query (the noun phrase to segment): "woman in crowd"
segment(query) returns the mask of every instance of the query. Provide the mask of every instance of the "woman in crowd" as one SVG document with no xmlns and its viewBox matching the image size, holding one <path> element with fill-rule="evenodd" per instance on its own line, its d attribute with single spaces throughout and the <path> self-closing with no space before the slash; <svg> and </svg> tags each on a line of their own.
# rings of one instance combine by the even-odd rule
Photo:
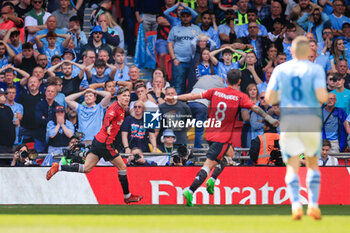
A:
<svg viewBox="0 0 350 233">
<path fill-rule="evenodd" d="M 145 105 L 141 100 L 137 100 L 134 105 L 132 114 L 126 117 L 121 127 L 122 142 L 125 149 L 125 153 L 130 153 L 132 148 L 136 147 L 140 148 L 144 152 L 150 152 L 149 144 L 151 144 L 153 149 L 152 153 L 153 152 L 157 152 L 156 137 L 153 129 L 144 129 L 144 123 L 143 114 L 145 110 Z"/>
<path fill-rule="evenodd" d="M 210 59 L 210 51 L 208 48 L 204 48 L 202 51 L 200 58 L 197 64 L 196 70 L 196 77 L 197 79 L 204 75 L 212 75 L 217 74 L 217 70 L 216 66 L 213 65 Z"/>
<path fill-rule="evenodd" d="M 345 50 L 344 43 L 343 39 L 339 39 L 339 38 L 333 41 L 331 48 L 331 53 L 330 57 L 329 57 L 333 72 L 337 72 L 337 71 L 335 67 L 336 63 L 340 60 L 341 60 L 345 59 L 346 61 Z"/>
<path fill-rule="evenodd" d="M 46 137 L 48 141 L 48 153 L 57 154 L 63 154 L 63 153 L 62 149 L 66 149 L 69 143 L 69 139 L 74 135 L 75 129 L 73 123 L 68 120 L 66 120 L 65 115 L 65 108 L 62 106 L 57 106 L 55 110 L 54 120 L 48 122 L 46 130 Z"/>
<path fill-rule="evenodd" d="M 265 73 L 268 68 L 271 67 L 275 67 L 275 62 L 278 52 L 276 45 L 273 43 L 271 43 L 268 48 L 267 53 L 267 58 L 265 58 L 262 62 L 261 67 L 263 67 L 262 70 Z"/>
</svg>

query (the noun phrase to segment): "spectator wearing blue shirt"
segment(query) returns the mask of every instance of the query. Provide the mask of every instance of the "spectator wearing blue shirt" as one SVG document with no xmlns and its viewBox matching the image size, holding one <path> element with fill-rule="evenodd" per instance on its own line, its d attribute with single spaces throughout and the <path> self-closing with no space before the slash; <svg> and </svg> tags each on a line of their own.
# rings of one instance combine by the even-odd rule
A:
<svg viewBox="0 0 350 233">
<path fill-rule="evenodd" d="M 227 76 L 227 72 L 232 69 L 239 69 L 240 65 L 243 65 L 244 61 L 245 61 L 246 55 L 245 53 L 234 49 L 229 46 L 225 46 L 221 48 L 210 53 L 210 58 L 213 64 L 213 65 L 217 66 L 217 74 L 225 80 Z M 241 55 L 240 61 L 232 63 L 233 53 L 237 53 Z M 218 61 L 215 56 L 216 55 L 221 52 L 222 52 L 222 54 L 223 62 Z"/>
<path fill-rule="evenodd" d="M 350 19 L 344 15 L 346 9 L 346 5 L 344 0 L 334 0 L 332 5 L 333 7 L 333 14 L 329 15 L 329 18 L 331 22 L 332 26 L 332 27 L 334 30 L 334 36 L 341 36 L 342 34 L 342 25 L 347 22 L 348 23 L 350 23 Z"/>
<path fill-rule="evenodd" d="M 324 27 L 330 27 L 331 22 L 330 24 L 329 18 L 326 14 L 321 12 L 319 8 L 315 8 L 311 14 L 312 16 L 312 20 L 309 20 L 310 14 L 310 13 L 304 13 L 303 16 L 298 19 L 297 22 L 306 32 L 310 32 L 313 34 L 316 41 L 319 42 L 323 40 L 322 35 L 322 31 Z"/>
<path fill-rule="evenodd" d="M 122 48 L 118 47 L 115 47 L 112 51 L 113 59 L 114 57 L 115 62 L 114 66 L 117 68 L 116 73 L 114 77 L 114 80 L 117 81 L 129 81 L 130 79 L 128 72 L 129 72 L 129 68 L 125 63 L 125 52 Z"/>
<path fill-rule="evenodd" d="M 72 37 L 68 34 L 57 34 L 54 32 L 48 32 L 47 34 L 43 34 L 36 36 L 35 37 L 36 44 L 39 52 L 42 53 L 46 54 L 47 57 L 50 62 L 51 58 L 56 55 L 62 56 L 63 54 L 63 49 L 68 47 L 68 44 L 71 38 Z M 56 46 L 57 37 L 64 38 L 64 40 L 61 45 Z M 45 37 L 48 43 L 48 45 L 47 46 L 40 41 Z"/>
<path fill-rule="evenodd" d="M 218 26 L 218 32 L 221 43 L 220 44 L 234 43 L 232 42 L 237 39 L 237 26 L 236 28 L 234 23 L 235 17 L 235 12 L 232 10 L 227 10 L 226 9 L 225 14 L 226 23 Z"/>
<path fill-rule="evenodd" d="M 68 32 L 71 36 L 71 38 L 75 46 L 74 49 L 77 55 L 78 54 L 79 54 L 82 47 L 87 44 L 87 39 L 85 33 L 80 30 L 80 19 L 77 17 L 79 16 L 72 16 L 69 20 L 69 27 Z"/>
<path fill-rule="evenodd" d="M 328 73 L 326 72 L 332 71 L 331 63 L 330 62 L 327 56 L 318 53 L 318 49 L 317 42 L 314 40 L 309 40 L 309 44 L 311 49 L 312 49 L 315 54 L 315 60 L 311 62 L 313 62 L 320 65 L 324 68 L 325 72 L 326 75 Z"/>
<path fill-rule="evenodd" d="M 271 76 L 274 69 L 275 68 L 271 66 L 267 68 L 265 74 L 265 81 L 261 83 L 257 84 L 258 93 L 261 93 L 266 91 L 267 87 L 268 84 Z"/>
<path fill-rule="evenodd" d="M 280 38 L 280 36 L 275 42 L 277 46 L 279 51 L 283 51 L 286 55 L 287 57 L 287 61 L 292 60 L 292 56 L 291 51 L 290 52 L 292 42 L 296 37 L 297 36 L 296 31 L 296 26 L 292 23 L 287 23 L 286 28 L 286 30 L 284 38 Z"/>
<path fill-rule="evenodd" d="M 102 126 L 104 110 L 108 105 L 110 101 L 111 97 L 111 93 L 104 91 L 98 91 L 91 89 L 85 89 L 87 90 L 70 95 L 65 98 L 67 105 L 77 111 L 78 116 L 79 128 L 79 132 L 83 132 L 85 134 L 82 140 L 87 141 L 91 141 L 94 137 L 99 131 Z M 74 100 L 78 99 L 80 96 L 84 96 L 85 105 L 80 104 Z M 99 104 L 95 103 L 97 95 L 101 95 L 103 98 Z"/>
<path fill-rule="evenodd" d="M 65 96 L 62 92 L 63 84 L 63 80 L 60 78 L 56 76 L 54 77 L 49 77 L 47 80 L 47 85 L 54 85 L 56 86 L 57 94 L 55 97 L 55 101 L 61 106 L 67 107 L 66 106 L 65 100 Z"/>
<path fill-rule="evenodd" d="M 173 62 L 172 77 L 172 82 L 178 94 L 181 94 L 185 92 L 187 75 L 189 73 L 191 58 L 192 60 L 191 44 L 191 40 L 201 33 L 201 31 L 199 27 L 195 25 L 191 24 L 192 15 L 188 9 L 185 9 L 181 11 L 180 17 L 182 22 L 181 26 L 176 26 L 172 28 L 169 34 L 168 41 L 168 47 L 169 53 Z"/>
<path fill-rule="evenodd" d="M 13 27 L 8 30 L 3 39 L 3 41 L 7 41 L 6 42 L 10 40 L 9 47 L 14 51 L 15 55 L 16 55 L 22 52 L 22 44 L 20 40 L 20 33 L 16 27 Z"/>
<path fill-rule="evenodd" d="M 343 34 L 344 35 L 339 38 L 343 39 L 345 50 L 345 54 L 347 62 L 348 61 L 350 61 L 350 23 L 344 23 L 342 27 Z"/>
<path fill-rule="evenodd" d="M 262 135 L 264 132 L 263 127 L 264 123 L 264 118 L 263 118 L 254 112 L 252 112 L 250 118 L 251 134 L 251 138 L 254 139 L 260 135 Z M 265 92 L 263 92 L 260 94 L 259 101 L 261 102 L 257 103 L 260 108 L 267 113 L 270 108 L 269 104 L 267 103 L 266 102 L 264 98 L 265 98 Z"/>
<path fill-rule="evenodd" d="M 192 15 L 192 18 L 191 23 L 195 23 L 196 19 L 198 15 L 194 10 L 184 4 L 185 3 L 178 2 L 178 3 L 164 11 L 164 15 L 169 22 L 172 27 L 181 25 L 181 23 L 180 14 L 183 9 L 185 9 L 189 10 Z M 176 16 L 173 16 L 171 13 L 173 12 L 176 11 Z"/>
<path fill-rule="evenodd" d="M 20 103 L 15 102 L 16 92 L 17 94 L 16 87 L 13 85 L 9 85 L 11 86 L 8 86 L 6 91 L 7 93 L 6 97 L 6 101 L 5 105 L 6 105 L 11 108 L 12 111 L 14 116 L 13 119 L 13 124 L 15 125 L 16 137 L 14 144 L 15 145 L 19 144 L 19 130 L 20 122 L 23 116 L 23 105 L 19 104 Z"/>
<path fill-rule="evenodd" d="M 266 37 L 268 33 L 266 27 L 258 22 L 258 14 L 257 10 L 253 9 L 249 9 L 247 12 L 247 16 L 248 22 L 247 24 L 243 24 L 237 27 L 237 38 L 246 37 L 249 35 L 248 28 L 248 24 L 251 22 L 257 22 L 258 24 L 259 29 L 258 36 Z"/>
<path fill-rule="evenodd" d="M 211 40 L 212 40 L 216 43 L 216 47 L 217 49 L 220 48 L 220 40 L 218 32 L 218 29 L 215 21 L 213 21 L 211 15 L 209 11 L 206 11 L 201 14 L 201 21 L 202 23 L 198 25 L 202 31 L 204 33 L 209 36 Z"/>
<path fill-rule="evenodd" d="M 85 70 L 89 84 L 98 83 L 104 83 L 110 80 L 113 81 L 116 73 L 116 67 L 107 63 L 103 60 L 101 59 L 97 59 L 94 64 L 92 64 L 85 69 Z M 107 67 L 111 69 L 111 71 L 109 74 L 105 74 L 105 71 Z M 92 68 L 93 66 L 96 70 L 96 74 L 92 74 L 91 70 Z"/>
<path fill-rule="evenodd" d="M 15 55 L 14 51 L 11 49 L 5 41 L 0 41 L 0 68 L 1 68 L 5 66 L 12 62 Z"/>
<path fill-rule="evenodd" d="M 336 96 L 337 101 L 335 105 L 335 107 L 341 108 L 346 111 L 347 116 L 350 112 L 350 90 L 344 87 L 345 81 L 344 77 L 340 74 L 339 73 L 335 73 L 333 78 L 335 85 L 335 90 L 331 91 L 332 94 L 333 92 Z"/>
<path fill-rule="evenodd" d="M 14 67 L 9 64 L 8 65 L 0 69 L 0 73 L 4 72 L 4 82 L 0 82 L 0 88 L 2 88 L 5 90 L 7 90 L 8 86 L 12 86 L 12 85 L 16 87 L 16 95 L 15 99 L 16 101 L 20 93 L 22 88 L 20 82 L 14 82 L 14 80 L 16 77 L 15 71 L 18 74 L 22 75 L 23 80 L 24 79 L 28 79 L 30 76 L 28 73 L 18 68 Z"/>
<path fill-rule="evenodd" d="M 217 74 L 217 67 L 214 65 L 213 64 L 210 59 L 210 51 L 208 48 L 204 48 L 206 49 L 203 49 L 199 60 L 195 71 L 196 73 L 196 78 L 198 79 L 203 76 L 206 75 L 212 75 Z"/>
</svg>

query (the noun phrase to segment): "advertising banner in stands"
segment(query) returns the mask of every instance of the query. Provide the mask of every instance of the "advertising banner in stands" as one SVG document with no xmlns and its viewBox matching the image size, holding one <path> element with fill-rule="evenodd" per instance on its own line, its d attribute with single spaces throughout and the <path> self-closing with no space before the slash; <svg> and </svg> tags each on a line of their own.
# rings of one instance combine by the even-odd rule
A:
<svg viewBox="0 0 350 233">
<path fill-rule="evenodd" d="M 95 167 L 89 175 L 64 172 L 59 172 L 50 181 L 46 181 L 45 175 L 48 168 L 0 168 L 0 204 L 124 204 L 122 190 L 118 178 L 117 168 L 109 167 Z M 212 204 L 221 205 L 244 204 L 249 205 L 272 204 L 289 204 L 288 196 L 284 182 L 285 168 L 279 167 L 227 167 L 217 181 L 213 197 L 206 192 L 205 186 L 200 187 L 195 194 L 194 204 Z M 128 167 L 128 175 L 130 192 L 145 196 L 139 204 L 184 204 L 185 200 L 182 195 L 185 188 L 189 186 L 201 167 Z M 350 168 L 342 167 L 321 168 L 321 189 L 320 204 L 350 204 Z M 307 204 L 307 190 L 305 182 L 306 168 L 301 168 L 299 173 L 301 177 L 301 200 L 303 204 Z"/>
</svg>

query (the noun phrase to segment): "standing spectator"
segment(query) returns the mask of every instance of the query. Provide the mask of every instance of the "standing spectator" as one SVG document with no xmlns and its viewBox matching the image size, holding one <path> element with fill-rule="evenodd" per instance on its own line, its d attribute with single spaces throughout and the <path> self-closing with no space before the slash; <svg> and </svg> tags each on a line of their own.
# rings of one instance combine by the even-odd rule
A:
<svg viewBox="0 0 350 233">
<path fill-rule="evenodd" d="M 323 118 L 323 125 L 322 129 L 323 135 L 323 139 L 327 139 L 332 144 L 330 153 L 338 153 L 345 150 L 346 144 L 346 138 L 345 123 L 347 116 L 346 112 L 342 108 L 335 107 L 337 100 L 337 96 L 333 93 L 328 93 L 328 99 L 327 103 L 323 108 L 322 112 Z"/>
<path fill-rule="evenodd" d="M 334 76 L 335 88 L 331 93 L 334 93 L 336 96 L 337 101 L 335 105 L 335 107 L 341 108 L 346 111 L 347 116 L 350 112 L 350 97 L 349 99 L 350 94 L 350 90 L 345 88 L 344 86 L 345 80 L 343 76 L 338 73 L 337 72 Z"/>
<path fill-rule="evenodd" d="M 11 109 L 13 113 L 13 123 L 15 127 L 16 134 L 16 138 L 14 142 L 14 143 L 16 146 L 19 142 L 19 132 L 20 122 L 23 116 L 23 106 L 15 101 L 15 99 L 17 92 L 16 87 L 12 85 L 8 86 L 6 91 L 7 93 L 6 100 L 7 98 L 5 105 L 6 105 L 11 108 Z"/>
<path fill-rule="evenodd" d="M 220 77 L 216 75 L 206 75 L 200 77 L 194 86 L 192 91 L 190 92 L 193 93 L 201 93 L 207 90 L 214 88 L 222 88 L 224 87 L 224 83 L 221 77 Z M 195 121 L 200 121 L 204 122 L 207 118 L 208 113 L 208 109 L 210 102 L 206 99 L 196 99 L 198 100 L 190 101 L 188 103 L 189 108 L 190 107 L 192 115 L 197 120 Z M 204 131 L 204 127 L 196 127 L 195 130 L 195 136 L 194 147 L 197 148 L 202 148 L 202 143 Z"/>
<path fill-rule="evenodd" d="M 329 57 L 330 62 L 332 67 L 332 71 L 335 72 L 336 72 L 336 67 L 335 67 L 337 63 L 341 60 L 342 60 L 346 59 L 345 52 L 344 42 L 342 39 L 338 38 L 334 40 L 331 47 L 331 54 Z"/>
<path fill-rule="evenodd" d="M 158 105 L 154 102 L 156 102 L 150 94 L 148 94 L 146 87 L 144 84 L 138 84 L 137 86 L 136 84 L 135 92 L 139 101 L 142 101 L 145 106 L 145 111 L 154 112 L 158 110 Z M 136 101 L 132 101 L 130 104 L 130 112 L 132 113 L 134 110 L 134 104 L 136 104 Z"/>
<path fill-rule="evenodd" d="M 16 68 L 10 65 L 8 65 L 1 69 L 0 68 L 0 73 L 4 72 L 5 75 L 4 82 L 0 82 L 0 88 L 2 88 L 5 90 L 7 90 L 8 86 L 15 86 L 16 90 L 16 100 L 21 91 L 21 87 L 20 82 L 14 82 L 14 80 L 16 77 L 15 71 L 16 72 L 21 75 L 24 79 L 28 79 L 29 78 L 29 74 L 22 70 L 18 68 Z"/>
<path fill-rule="evenodd" d="M 186 119 L 191 118 L 192 114 L 190 109 L 188 105 L 185 103 L 181 101 L 173 100 L 168 100 L 164 103 L 160 105 L 159 104 L 159 108 L 163 118 L 165 121 L 169 122 L 169 120 L 181 120 L 186 121 Z M 176 145 L 185 145 L 188 143 L 187 132 L 188 129 L 184 127 L 176 127 L 172 128 L 177 138 Z M 165 95 L 168 96 L 176 96 L 177 94 L 175 88 L 171 87 L 167 87 L 165 91 Z M 176 117 L 179 116 L 181 117 Z"/>
<path fill-rule="evenodd" d="M 195 23 L 196 19 L 198 15 L 194 10 L 184 4 L 185 3 L 178 2 L 178 3 L 164 11 L 164 14 L 171 26 L 172 27 L 181 25 L 181 21 L 180 16 L 182 10 L 185 9 L 186 9 L 191 13 L 192 17 L 191 23 Z M 173 14 L 174 13 L 176 14 Z"/>
<path fill-rule="evenodd" d="M 79 128 L 79 132 L 83 132 L 85 134 L 82 140 L 89 141 L 93 140 L 94 136 L 98 133 L 102 126 L 103 117 L 104 111 L 108 105 L 110 101 L 111 95 L 109 92 L 103 91 L 98 91 L 90 89 L 85 89 L 87 90 L 66 96 L 65 100 L 68 106 L 77 111 L 78 116 Z M 82 105 L 75 101 L 77 99 L 82 96 L 84 96 L 84 100 L 86 105 Z M 97 95 L 103 96 L 102 101 L 98 104 L 95 103 Z"/>
<path fill-rule="evenodd" d="M 117 81 L 126 81 L 130 80 L 130 78 L 128 74 L 129 70 L 129 65 L 128 67 L 125 63 L 125 52 L 122 48 L 118 47 L 115 47 L 112 51 L 113 59 L 114 57 L 115 62 L 114 66 L 117 68 L 116 73 L 114 77 L 114 80 Z"/>
<path fill-rule="evenodd" d="M 328 57 L 330 56 L 330 54 L 333 38 L 333 30 L 330 28 L 324 28 L 322 31 L 322 37 L 323 41 L 319 42 L 318 41 L 318 45 L 319 51 L 318 52 L 323 54 Z"/>
<path fill-rule="evenodd" d="M 6 2 L 2 5 L 1 12 L 1 17 L 3 21 L 0 24 L 0 39 L 3 39 L 7 31 L 11 28 L 16 27 L 20 32 L 20 39 L 23 43 L 24 39 L 24 33 L 25 35 L 24 27 L 24 23 L 23 19 L 16 16 L 15 14 L 15 10 L 14 5 L 10 2 Z"/>
<path fill-rule="evenodd" d="M 103 33 L 103 42 L 108 44 L 110 46 L 116 47 L 120 45 L 120 46 L 124 46 L 124 42 L 123 40 L 121 45 L 120 43 L 122 38 L 124 41 L 124 36 L 123 31 L 119 28 L 121 27 L 117 27 L 118 31 L 114 29 L 115 25 L 110 20 L 114 21 L 111 16 L 109 17 L 108 18 L 107 13 L 102 13 L 104 14 L 99 15 L 97 19 L 98 25 L 101 26 Z M 109 50 L 109 54 L 111 58 L 111 54 Z"/>
<path fill-rule="evenodd" d="M 215 20 L 213 22 L 211 13 L 208 11 L 203 11 L 201 15 L 201 24 L 199 24 L 199 26 L 202 32 L 209 36 L 211 40 L 212 40 L 216 43 L 216 47 L 217 49 L 220 48 L 220 40 L 218 32 L 218 29 Z"/>
<path fill-rule="evenodd" d="M 107 63 L 103 60 L 98 58 L 94 64 L 87 67 L 86 68 L 85 70 L 89 84 L 98 83 L 103 83 L 109 80 L 113 81 L 116 73 L 116 67 Z M 111 71 L 109 74 L 105 74 L 105 71 L 107 67 L 111 69 Z M 92 68 L 93 66 L 96 70 L 96 74 L 92 74 L 91 70 Z"/>
<path fill-rule="evenodd" d="M 146 1 L 140 0 L 135 0 L 135 13 L 136 19 L 138 22 L 143 24 L 144 33 L 147 34 L 147 32 L 152 31 L 156 31 L 158 26 L 157 22 L 156 17 L 159 12 L 159 8 L 160 10 L 164 5 L 164 1 L 158 0 L 150 0 Z"/>
<path fill-rule="evenodd" d="M 273 22 L 273 28 L 271 32 L 268 32 L 268 38 L 273 42 L 275 42 L 279 37 L 283 37 L 284 31 L 285 33 L 284 26 L 284 25 L 281 19 L 282 18 L 275 18 Z"/>
<path fill-rule="evenodd" d="M 69 28 L 69 20 L 72 16 L 76 16 L 76 12 L 72 10 L 68 7 L 70 6 L 70 1 L 68 0 L 59 0 L 59 4 L 60 8 L 52 13 L 56 18 L 58 23 L 57 24 L 57 28 L 62 29 L 64 28 L 67 29 Z"/>
<path fill-rule="evenodd" d="M 156 102 L 157 105 L 164 103 L 165 91 L 165 89 L 169 83 L 167 83 L 165 79 L 165 75 L 164 71 L 160 68 L 156 68 L 153 73 L 152 75 L 151 88 L 146 88 L 149 90 L 148 94 L 150 94 Z"/>
<path fill-rule="evenodd" d="M 2 68 L 10 63 L 12 63 L 13 59 L 15 55 L 14 51 L 11 49 L 5 41 L 0 40 L 0 68 Z"/>
<path fill-rule="evenodd" d="M 254 9 L 256 10 L 258 14 L 258 18 L 261 20 L 265 20 L 264 19 L 269 17 L 271 13 L 270 12 L 270 5 L 269 5 L 262 0 L 254 0 L 251 5 L 252 5 L 252 9 Z"/>
<path fill-rule="evenodd" d="M 236 12 L 235 25 L 239 26 L 248 23 L 248 17 L 247 13 L 248 7 L 248 0 L 238 0 L 237 3 L 238 10 L 237 8 Z"/>
<path fill-rule="evenodd" d="M 113 18 L 113 17 L 110 12 L 105 12 L 98 17 L 98 22 L 102 20 L 105 16 L 106 17 L 108 28 L 108 33 L 110 33 L 112 35 L 118 35 L 120 41 L 118 47 L 124 49 L 125 45 L 125 41 L 124 32 L 123 30 L 117 23 Z"/>
<path fill-rule="evenodd" d="M 331 63 L 330 62 L 327 56 L 318 53 L 318 46 L 316 41 L 314 40 L 309 40 L 309 45 L 311 49 L 312 49 L 315 54 L 315 59 L 314 63 L 321 65 L 324 69 L 326 74 L 328 73 L 326 72 L 332 71 Z"/>
<path fill-rule="evenodd" d="M 47 80 L 47 85 L 54 85 L 56 86 L 57 94 L 55 97 L 55 101 L 61 106 L 66 106 L 65 100 L 65 95 L 62 93 L 63 81 L 62 79 L 56 76 L 54 77 L 49 77 Z"/>
<path fill-rule="evenodd" d="M 290 23 L 287 23 L 286 26 L 286 30 L 284 38 L 279 37 L 275 42 L 279 51 L 283 51 L 286 55 L 287 57 L 287 61 L 291 60 L 292 58 L 291 52 L 290 50 L 292 42 L 296 36 L 297 36 L 296 31 L 297 30 L 294 24 Z"/>
<path fill-rule="evenodd" d="M 257 85 L 261 83 L 263 79 L 262 78 L 263 74 L 259 65 L 257 65 L 258 60 L 254 52 L 255 51 L 251 51 L 246 53 L 246 60 L 245 58 L 246 64 L 246 69 L 242 70 L 242 74 L 240 86 L 240 90 L 245 93 L 246 89 L 249 84 L 253 83 Z"/>
<path fill-rule="evenodd" d="M 342 27 L 343 32 L 343 36 L 339 38 L 343 39 L 344 43 L 346 59 L 348 62 L 350 59 L 350 23 L 344 23 Z"/>
<path fill-rule="evenodd" d="M 314 10 L 316 8 L 320 9 L 320 13 L 322 11 L 321 7 L 318 5 L 314 3 L 309 0 L 299 0 L 297 5 L 293 8 L 289 15 L 289 19 L 291 20 L 294 25 L 297 25 L 296 30 L 298 36 L 306 32 L 301 28 L 301 27 L 296 24 L 297 20 L 305 13 L 307 13 L 311 14 Z"/>
<path fill-rule="evenodd" d="M 122 11 L 123 15 L 123 21 L 125 25 L 125 30 L 127 48 L 127 52 L 129 56 L 134 56 L 135 50 L 135 23 L 137 22 L 135 14 L 135 6 L 134 1 L 124 1 L 123 6 L 124 11 Z M 169 30 L 170 32 L 170 27 Z"/>
<path fill-rule="evenodd" d="M 69 26 L 68 33 L 69 33 L 74 44 L 75 45 L 74 50 L 76 54 L 80 54 L 80 51 L 83 46 L 87 44 L 87 39 L 85 34 L 80 28 L 80 21 L 78 17 L 79 16 L 72 16 L 69 20 Z"/>
<path fill-rule="evenodd" d="M 326 80 L 327 87 L 327 91 L 330 92 L 334 90 L 335 88 L 335 82 L 338 80 L 334 79 L 334 74 L 335 73 L 331 72 L 327 74 L 327 82 Z"/>
<path fill-rule="evenodd" d="M 33 7 L 31 4 L 31 0 L 20 0 L 18 4 L 16 5 L 15 6 L 15 11 L 17 14 L 17 16 L 23 19 L 25 18 L 25 14 L 30 11 Z"/>
<path fill-rule="evenodd" d="M 53 119 L 55 113 L 55 109 L 58 105 L 56 101 L 54 99 L 57 94 L 57 90 L 55 85 L 51 84 L 47 86 L 45 93 L 45 99 L 42 100 L 36 104 L 35 108 L 35 112 L 36 126 L 37 134 L 34 141 L 35 143 L 35 148 L 39 153 L 41 152 L 45 152 L 47 151 L 46 132 L 47 123 L 51 120 Z"/>
<path fill-rule="evenodd" d="M 198 14 L 198 16 L 195 22 L 196 26 L 197 25 L 202 22 L 203 23 L 202 19 L 203 15 L 203 13 L 209 11 L 208 4 L 208 0 L 197 0 L 197 8 L 196 6 L 195 10 Z M 215 16 L 213 21 L 216 21 L 215 18 Z M 215 28 L 216 26 L 216 22 L 215 23 Z M 213 15 L 214 16 L 214 12 Z"/>
<path fill-rule="evenodd" d="M 35 115 L 36 104 L 42 100 L 44 96 L 39 90 L 40 83 L 39 78 L 35 76 L 31 76 L 28 81 L 28 91 L 22 92 L 18 98 L 17 102 L 23 105 L 23 117 L 20 123 L 20 130 L 19 135 L 20 139 L 24 142 L 34 141 L 37 136 L 37 128 L 35 122 L 36 122 Z"/>
<path fill-rule="evenodd" d="M 7 94 L 5 90 L 1 88 L 0 89 L 0 133 L 1 131 L 0 138 L 0 153 L 5 153 L 12 152 L 12 148 L 16 137 L 15 128 L 13 121 L 14 115 L 10 107 L 9 107 L 5 105 L 6 101 L 6 99 L 5 95 Z"/>
<path fill-rule="evenodd" d="M 74 126 L 69 120 L 66 120 L 65 115 L 65 110 L 63 106 L 59 105 L 55 107 L 53 119 L 47 123 L 46 132 L 46 137 L 48 144 L 48 153 L 55 154 L 63 154 L 63 149 L 67 149 L 67 147 L 69 143 L 70 138 L 73 136 L 75 131 Z"/>
<path fill-rule="evenodd" d="M 343 0 L 334 0 L 332 5 L 333 9 L 333 14 L 329 15 L 329 18 L 332 25 L 333 32 L 335 37 L 338 36 L 342 36 L 343 32 L 342 31 L 342 25 L 345 23 L 350 23 L 350 19 L 343 14 L 345 14 L 346 6 L 345 1 Z"/>
<path fill-rule="evenodd" d="M 22 53 L 17 54 L 14 59 L 14 62 L 15 66 L 25 71 L 30 74 L 33 73 L 34 67 L 37 65 L 35 57 L 36 57 L 35 54 L 38 53 L 34 51 L 32 43 L 24 43 L 22 46 Z"/>
<path fill-rule="evenodd" d="M 261 64 L 262 70 L 264 72 L 266 72 L 270 67 L 274 68 L 275 66 L 275 62 L 277 58 L 278 51 L 276 45 L 273 43 L 271 43 L 268 48 L 267 51 L 267 55 L 264 60 L 263 60 Z"/>
<path fill-rule="evenodd" d="M 78 118 L 77 113 L 74 109 L 68 106 L 66 108 L 66 114 L 67 120 L 71 122 L 74 126 L 75 131 L 74 132 L 74 133 L 78 132 L 79 126 Z"/>
<path fill-rule="evenodd" d="M 134 110 L 131 115 L 126 117 L 121 127 L 122 142 L 125 149 L 125 153 L 129 154 L 134 147 L 138 147 L 144 152 L 150 152 L 149 142 L 151 143 L 153 150 L 152 152 L 157 152 L 156 137 L 153 129 L 144 129 L 144 123 L 143 114 L 146 109 L 145 104 L 140 100 L 135 102 L 133 108 Z"/>
<path fill-rule="evenodd" d="M 201 31 L 199 27 L 191 24 L 191 20 L 192 16 L 189 10 L 185 9 L 181 11 L 181 21 L 182 25 L 173 27 L 169 33 L 168 42 L 168 47 L 169 53 L 173 62 L 172 77 L 172 81 L 178 94 L 184 93 L 186 89 L 186 85 L 187 75 L 189 72 L 191 57 L 191 40 L 198 35 Z"/>
<path fill-rule="evenodd" d="M 259 93 L 265 92 L 271 76 L 274 69 L 273 67 L 268 67 L 270 68 L 266 69 L 265 76 L 265 81 L 263 82 L 258 84 L 257 86 Z"/>
<path fill-rule="evenodd" d="M 311 32 L 314 36 L 316 41 L 319 42 L 323 40 L 322 37 L 322 31 L 325 27 L 329 27 L 330 25 L 329 17 L 325 13 L 321 12 L 319 8 L 315 8 L 311 13 L 312 16 L 312 20 L 309 20 L 310 14 L 310 13 L 304 13 L 297 21 L 298 24 L 307 32 Z"/>
<path fill-rule="evenodd" d="M 319 156 L 318 165 L 321 166 L 338 166 L 338 159 L 332 156 L 329 156 L 329 153 L 333 153 L 331 151 L 332 147 L 331 143 L 328 140 L 324 139 L 322 145 L 322 152 L 320 158 Z"/>
<path fill-rule="evenodd" d="M 273 27 L 273 26 L 275 19 L 279 19 L 281 20 L 281 24 L 285 25 L 286 23 L 286 22 L 284 18 L 282 18 L 282 7 L 280 2 L 276 1 L 271 1 L 270 9 L 271 13 L 271 15 L 262 20 L 262 23 L 266 28 L 268 32 L 272 32 L 274 28 Z"/>
<path fill-rule="evenodd" d="M 27 36 L 26 41 L 30 41 L 34 35 L 35 34 L 39 31 L 47 28 L 46 22 L 49 17 L 51 14 L 45 11 L 45 10 L 43 6 L 43 0 L 33 0 L 32 2 L 33 8 L 26 14 L 25 15 L 25 28 L 28 32 Z"/>
<path fill-rule="evenodd" d="M 264 118 L 254 112 L 252 112 L 250 118 L 251 134 L 251 138 L 254 139 L 260 135 L 262 135 L 264 132 L 263 127 L 264 123 Z M 258 105 L 261 109 L 267 113 L 270 108 L 269 104 L 265 101 L 265 92 L 262 92 L 260 95 L 259 99 L 260 103 Z"/>
<path fill-rule="evenodd" d="M 98 2 L 101 2 L 99 3 L 97 8 L 93 10 L 93 11 L 90 16 L 90 21 L 91 27 L 95 27 L 97 24 L 97 20 L 98 16 L 106 12 L 110 12 L 110 10 L 112 6 L 112 1 L 110 0 L 103 0 Z"/>
<path fill-rule="evenodd" d="M 49 69 L 48 70 L 50 77 L 54 77 L 56 76 L 54 72 L 58 67 L 62 66 L 63 78 L 63 83 L 62 93 L 66 95 L 67 96 L 73 93 L 75 93 L 79 91 L 79 87 L 81 82 L 84 75 L 85 67 L 84 65 L 78 64 L 71 61 L 69 61 L 65 60 L 53 66 Z M 73 68 L 73 64 L 79 68 L 80 68 L 80 72 L 78 76 L 74 77 L 72 77 Z"/>
<path fill-rule="evenodd" d="M 206 75 L 212 75 L 217 74 L 217 69 L 215 65 L 211 62 L 210 57 L 210 51 L 208 48 L 204 48 L 206 49 L 203 49 L 199 60 L 198 60 L 195 71 L 196 73 L 196 78 L 198 79 L 203 76 Z"/>
</svg>

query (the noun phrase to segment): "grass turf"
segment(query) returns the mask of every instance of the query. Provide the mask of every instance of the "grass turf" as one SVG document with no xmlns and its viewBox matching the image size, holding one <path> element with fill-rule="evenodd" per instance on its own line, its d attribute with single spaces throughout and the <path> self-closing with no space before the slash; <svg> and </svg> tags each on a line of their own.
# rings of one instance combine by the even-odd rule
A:
<svg viewBox="0 0 350 233">
<path fill-rule="evenodd" d="M 13 233 L 22 232 L 56 232 L 73 233 L 82 232 L 87 233 L 92 232 L 96 233 L 109 232 L 174 232 L 178 233 L 187 232 L 259 232 L 265 233 L 276 232 L 315 232 L 319 233 L 324 232 L 349 232 L 350 226 L 350 206 L 321 206 L 323 217 L 322 221 L 315 221 L 306 216 L 300 221 L 292 221 L 290 215 L 290 207 L 285 205 L 275 206 L 245 206 L 241 205 L 229 206 L 197 205 L 192 208 L 180 206 L 133 205 L 123 206 L 67 205 L 5 205 L 0 207 L 0 232 L 9 232 Z"/>
</svg>

